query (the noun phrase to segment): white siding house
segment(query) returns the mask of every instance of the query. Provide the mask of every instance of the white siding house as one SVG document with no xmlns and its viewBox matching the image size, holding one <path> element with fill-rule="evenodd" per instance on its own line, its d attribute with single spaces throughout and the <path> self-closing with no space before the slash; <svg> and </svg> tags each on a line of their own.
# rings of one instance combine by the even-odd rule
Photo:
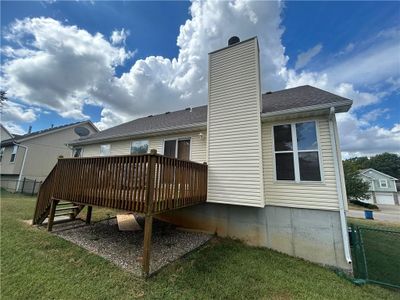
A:
<svg viewBox="0 0 400 300">
<path fill-rule="evenodd" d="M 207 203 L 162 214 L 157 217 L 178 225 L 202 230 L 240 239 L 252 245 L 267 247 L 312 261 L 349 270 L 351 261 L 345 216 L 346 198 L 335 114 L 348 111 L 352 104 L 350 100 L 310 86 L 305 86 L 261 94 L 258 39 L 251 38 L 242 42 L 237 42 L 209 54 L 209 89 L 208 106 L 195 107 L 137 119 L 72 142 L 71 146 L 82 149 L 81 154 L 85 156 L 132 154 L 155 149 L 161 154 L 208 164 L 208 188 Z"/>
</svg>

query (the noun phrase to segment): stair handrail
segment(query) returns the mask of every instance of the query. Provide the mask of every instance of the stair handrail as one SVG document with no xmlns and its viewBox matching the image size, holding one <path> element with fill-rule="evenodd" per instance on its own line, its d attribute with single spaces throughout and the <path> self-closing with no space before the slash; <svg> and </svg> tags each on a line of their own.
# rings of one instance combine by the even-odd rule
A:
<svg viewBox="0 0 400 300">
<path fill-rule="evenodd" d="M 52 196 L 53 196 L 54 182 L 56 175 L 57 166 L 57 162 L 51 171 L 42 183 L 40 187 L 39 191 L 37 195 L 37 199 L 33 218 L 32 223 L 33 225 L 40 224 L 45 218 L 43 220 L 43 216 L 46 216 L 46 212 L 50 208 Z"/>
</svg>

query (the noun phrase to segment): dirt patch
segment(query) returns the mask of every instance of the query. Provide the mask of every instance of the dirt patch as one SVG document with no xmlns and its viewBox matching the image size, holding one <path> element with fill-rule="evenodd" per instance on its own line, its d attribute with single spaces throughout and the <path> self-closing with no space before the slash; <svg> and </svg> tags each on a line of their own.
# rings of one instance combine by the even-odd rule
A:
<svg viewBox="0 0 400 300">
<path fill-rule="evenodd" d="M 129 232 L 131 231 L 119 231 L 116 219 L 113 218 L 95 223 L 91 225 L 87 225 L 81 220 L 76 220 L 72 222 L 58 224 L 54 225 L 52 233 L 64 239 L 74 243 L 141 277 L 143 248 L 143 231 Z M 153 226 L 152 245 L 150 269 L 151 274 L 169 263 L 181 257 L 191 251 L 199 247 L 211 239 L 212 235 L 196 232 L 187 232 L 180 230 L 169 224 L 155 220 Z M 138 223 L 143 226 L 143 222 L 140 217 L 137 217 Z"/>
</svg>

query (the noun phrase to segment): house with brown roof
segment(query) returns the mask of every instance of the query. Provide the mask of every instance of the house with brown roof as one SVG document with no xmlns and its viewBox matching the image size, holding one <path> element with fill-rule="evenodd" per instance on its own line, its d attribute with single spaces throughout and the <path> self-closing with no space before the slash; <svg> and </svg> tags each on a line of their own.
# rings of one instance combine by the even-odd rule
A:
<svg viewBox="0 0 400 300">
<path fill-rule="evenodd" d="M 73 153 L 71 148 L 67 145 L 70 140 L 78 138 L 80 133 L 84 132 L 88 135 L 99 132 L 96 126 L 90 121 L 85 121 L 49 128 L 44 130 L 33 132 L 29 132 L 23 135 L 10 134 L 6 128 L 2 126 L 0 152 L 1 180 L 1 187 L 13 191 L 20 190 L 23 178 L 30 180 L 43 181 L 51 171 L 60 156 L 65 157 L 71 157 Z"/>
<path fill-rule="evenodd" d="M 311 86 L 302 86 L 279 91 L 262 93 L 260 77 L 259 50 L 257 37 L 235 43 L 209 54 L 209 88 L 208 105 L 143 117 L 71 142 L 71 146 L 84 157 L 124 155 L 146 153 L 155 148 L 160 155 L 208 164 L 207 203 L 161 214 L 157 217 L 181 226 L 190 227 L 240 239 L 252 245 L 263 246 L 320 263 L 348 269 L 351 261 L 345 216 L 347 205 L 338 133 L 335 114 L 349 111 L 352 104 L 351 100 Z"/>
</svg>

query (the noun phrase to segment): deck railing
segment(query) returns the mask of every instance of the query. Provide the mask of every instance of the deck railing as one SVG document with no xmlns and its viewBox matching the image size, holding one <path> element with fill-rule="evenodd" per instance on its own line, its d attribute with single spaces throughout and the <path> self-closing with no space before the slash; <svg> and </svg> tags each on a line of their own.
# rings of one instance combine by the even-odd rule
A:
<svg viewBox="0 0 400 300">
<path fill-rule="evenodd" d="M 33 224 L 39 224 L 47 217 L 52 200 L 66 200 L 81 205 L 98 206 L 148 214 L 154 214 L 169 210 L 185 207 L 206 201 L 207 191 L 207 165 L 163 156 L 152 152 L 152 154 L 99 157 L 71 158 L 60 158 L 56 166 L 43 183 L 38 195 Z"/>
</svg>

